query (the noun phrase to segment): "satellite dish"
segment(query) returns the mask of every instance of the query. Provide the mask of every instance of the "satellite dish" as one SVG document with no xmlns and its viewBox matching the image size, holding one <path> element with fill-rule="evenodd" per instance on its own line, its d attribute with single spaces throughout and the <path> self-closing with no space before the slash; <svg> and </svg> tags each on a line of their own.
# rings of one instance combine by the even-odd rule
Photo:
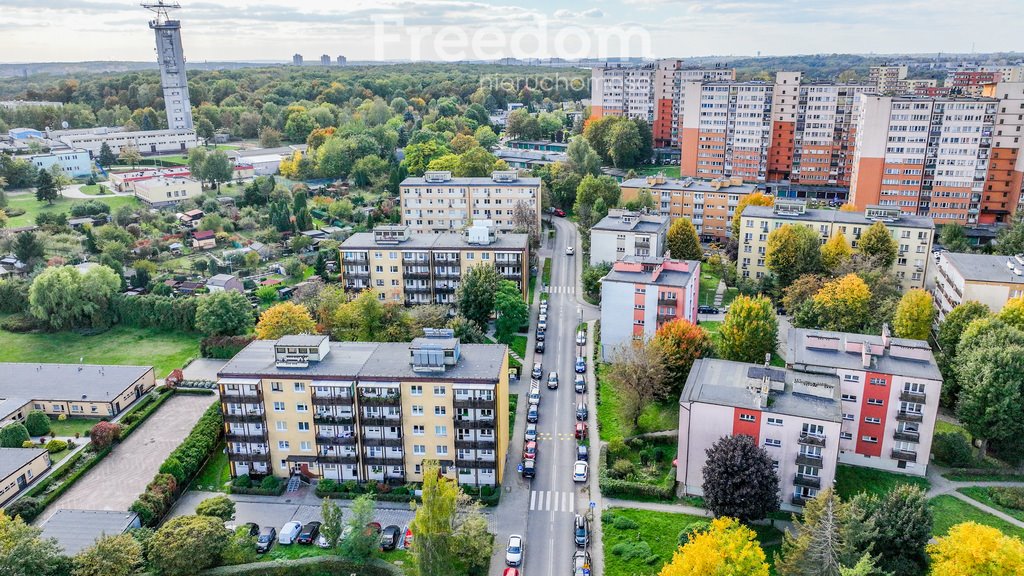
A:
<svg viewBox="0 0 1024 576">
<path fill-rule="evenodd" d="M 68 129 L 69 125 L 67 121 L 62 121 L 61 125 L 63 129 Z"/>
</svg>

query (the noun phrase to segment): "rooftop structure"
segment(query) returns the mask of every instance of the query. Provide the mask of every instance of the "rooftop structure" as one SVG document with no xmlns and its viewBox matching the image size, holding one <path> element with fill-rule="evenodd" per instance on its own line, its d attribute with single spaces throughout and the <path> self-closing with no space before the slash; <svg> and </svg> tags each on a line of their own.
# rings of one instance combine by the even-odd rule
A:
<svg viewBox="0 0 1024 576">
<path fill-rule="evenodd" d="M 148 26 L 154 31 L 156 42 L 157 61 L 159 65 L 168 128 L 172 130 L 193 130 L 193 121 L 185 65 L 185 60 L 181 40 L 180 21 L 169 19 L 169 11 L 181 8 L 178 3 L 166 3 L 162 0 L 155 3 L 145 3 L 141 5 L 156 14 Z"/>
</svg>

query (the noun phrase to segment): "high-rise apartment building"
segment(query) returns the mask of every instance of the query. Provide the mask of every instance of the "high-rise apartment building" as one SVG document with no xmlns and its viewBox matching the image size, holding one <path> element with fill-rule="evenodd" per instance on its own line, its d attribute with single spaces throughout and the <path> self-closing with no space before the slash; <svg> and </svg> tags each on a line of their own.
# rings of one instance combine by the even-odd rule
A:
<svg viewBox="0 0 1024 576">
<path fill-rule="evenodd" d="M 1024 81 L 987 84 L 983 90 L 983 96 L 998 99 L 992 135 L 992 148 L 982 196 L 979 219 L 979 223 L 1008 222 L 1013 213 L 1020 208 L 1024 189 L 1024 98 Z"/>
<path fill-rule="evenodd" d="M 987 84 L 997 83 L 1002 80 L 1002 74 L 997 71 L 969 70 L 957 70 L 950 73 L 944 82 L 944 86 L 949 87 L 952 93 L 957 95 L 977 97 L 982 96 L 983 86 Z"/>
<path fill-rule="evenodd" d="M 402 222 L 413 233 L 444 233 L 459 232 L 471 225 L 472 221 L 485 220 L 492 222 L 497 232 L 508 233 L 520 228 L 515 218 L 517 208 L 533 217 L 537 231 L 540 229 L 540 209 L 541 179 L 534 177 L 522 177 L 515 171 L 494 171 L 490 177 L 453 177 L 449 171 L 428 171 L 421 177 L 409 177 L 400 184 L 400 195 Z"/>
<path fill-rule="evenodd" d="M 681 126 L 680 115 L 684 107 L 685 94 L 683 88 L 685 83 L 697 81 L 735 81 L 735 70 L 728 68 L 685 68 L 682 60 L 670 59 L 659 60 L 654 71 L 653 98 L 655 104 L 654 121 L 652 128 L 655 147 L 679 147 Z"/>
<path fill-rule="evenodd" d="M 505 345 L 461 344 L 448 330 L 428 330 L 426 335 L 409 343 L 331 342 L 324 335 L 288 335 L 278 340 L 256 340 L 240 352 L 219 371 L 218 380 L 231 475 L 278 476 L 301 474 L 310 478 L 401 483 L 422 481 L 423 461 L 438 461 L 443 474 L 461 484 L 497 486 L 502 480 L 508 443 L 508 357 Z"/>
<path fill-rule="evenodd" d="M 154 4 L 143 4 L 144 7 L 154 12 L 156 16 L 149 23 L 149 27 L 154 31 L 156 42 L 157 61 L 159 65 L 168 130 L 190 130 L 194 129 L 181 36 L 181 24 L 179 20 L 171 20 L 168 16 L 168 10 L 181 7 L 176 4 L 170 5 L 161 2 Z"/>
<path fill-rule="evenodd" d="M 904 65 L 881 65 L 869 67 L 869 83 L 875 87 L 875 91 L 882 94 L 895 93 L 898 91 L 898 83 L 902 80 L 906 79 L 908 74 L 908 66 Z"/>
</svg>

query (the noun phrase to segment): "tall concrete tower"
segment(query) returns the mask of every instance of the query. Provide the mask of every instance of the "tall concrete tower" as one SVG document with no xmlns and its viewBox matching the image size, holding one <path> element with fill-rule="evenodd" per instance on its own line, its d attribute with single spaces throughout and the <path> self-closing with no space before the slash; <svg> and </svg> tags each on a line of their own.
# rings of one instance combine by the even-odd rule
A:
<svg viewBox="0 0 1024 576">
<path fill-rule="evenodd" d="M 168 4 L 161 0 L 156 3 L 142 3 L 143 7 L 155 13 L 155 18 L 149 22 L 149 27 L 155 31 L 157 59 L 159 65 L 168 127 L 173 130 L 189 130 L 194 129 L 180 31 L 180 21 L 168 18 L 168 10 L 181 8 L 178 3 Z"/>
</svg>

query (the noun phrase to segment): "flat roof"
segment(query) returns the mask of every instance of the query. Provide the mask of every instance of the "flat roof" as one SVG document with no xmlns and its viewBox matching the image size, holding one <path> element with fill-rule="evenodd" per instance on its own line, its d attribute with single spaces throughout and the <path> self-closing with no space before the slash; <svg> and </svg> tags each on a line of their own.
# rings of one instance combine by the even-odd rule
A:
<svg viewBox="0 0 1024 576">
<path fill-rule="evenodd" d="M 919 228 L 932 230 L 936 227 L 932 218 L 924 216 L 901 214 L 899 218 L 893 221 L 879 220 L 866 217 L 863 212 L 849 212 L 840 210 L 806 209 L 802 214 L 784 213 L 775 213 L 774 207 L 764 206 L 749 206 L 744 209 L 742 217 L 770 218 L 796 221 L 819 222 L 829 222 L 869 226 L 878 221 L 882 222 L 888 226 Z"/>
<path fill-rule="evenodd" d="M 10 475 L 47 452 L 45 449 L 37 448 L 0 448 L 0 480 L 7 478 Z"/>
<path fill-rule="evenodd" d="M 398 241 L 390 240 L 378 243 L 373 232 L 361 232 L 353 234 L 341 244 L 341 250 L 347 250 L 387 248 L 402 250 L 467 250 L 471 249 L 510 250 L 520 251 L 527 248 L 529 239 L 527 234 L 516 234 L 512 233 L 496 235 L 490 244 L 471 244 L 465 235 L 452 233 L 432 234 L 410 234 L 407 240 Z"/>
<path fill-rule="evenodd" d="M 502 344 L 461 344 L 459 360 L 455 366 L 448 367 L 444 372 L 414 372 L 411 365 L 411 350 L 415 347 L 412 343 L 330 342 L 330 351 L 321 361 L 310 361 L 306 368 L 281 368 L 276 365 L 273 340 L 256 340 L 244 348 L 219 371 L 218 377 L 318 377 L 338 379 L 403 379 L 498 381 L 502 375 L 502 367 L 508 347 Z"/>
<path fill-rule="evenodd" d="M 965 280 L 972 281 L 1024 284 L 1024 276 L 1018 276 L 1009 268 L 1008 263 L 1012 263 L 1016 269 L 1020 270 L 1024 268 L 1013 256 L 992 255 L 965 253 L 944 252 L 939 256 L 946 259 L 960 274 Z"/>
<path fill-rule="evenodd" d="M 72 556 L 95 543 L 100 537 L 120 535 L 135 526 L 138 517 L 137 513 L 126 511 L 109 511 L 60 509 L 43 523 L 41 537 L 46 538 L 55 538 L 68 556 Z"/>
<path fill-rule="evenodd" d="M 497 182 L 491 177 L 452 177 L 448 180 L 433 182 L 428 182 L 424 177 L 409 177 L 402 181 L 400 186 L 483 186 L 506 187 L 538 187 L 541 183 L 541 179 L 537 177 L 519 177 L 515 180 L 506 182 Z"/>
<path fill-rule="evenodd" d="M 0 413 L 5 414 L 34 400 L 78 402 L 109 402 L 121 394 L 151 370 L 151 366 L 19 363 L 0 363 Z"/>
<path fill-rule="evenodd" d="M 841 390 L 839 379 L 835 375 L 809 374 L 787 369 L 725 360 L 704 358 L 696 361 L 692 367 L 680 397 L 680 403 L 699 402 L 828 421 L 841 422 L 840 396 Z M 781 386 L 783 390 L 773 390 L 769 395 L 769 401 L 761 405 L 751 390 L 760 388 L 766 374 L 775 386 Z M 809 382 L 825 395 L 821 396 L 794 392 L 794 385 L 805 385 Z"/>
<path fill-rule="evenodd" d="M 797 368 L 809 366 L 833 370 L 842 369 L 860 371 L 868 370 L 880 373 L 942 381 L 942 377 L 930 347 L 926 341 L 890 337 L 888 350 L 884 345 L 883 339 L 880 335 L 858 334 L 819 330 L 790 328 L 787 345 L 788 364 Z M 862 345 L 867 343 L 876 353 L 872 354 L 870 364 L 866 369 L 863 364 Z M 821 343 L 832 343 L 834 349 L 821 345 Z"/>
<path fill-rule="evenodd" d="M 639 177 L 626 180 L 619 185 L 623 188 L 637 188 L 657 190 L 687 190 L 699 192 L 716 192 L 742 194 L 752 193 L 758 189 L 757 184 L 745 182 L 737 185 L 723 185 L 716 190 L 712 185 L 713 180 L 664 178 L 664 182 L 649 182 L 647 177 Z M 726 184 L 729 179 L 725 178 Z"/>
<path fill-rule="evenodd" d="M 625 231 L 656 233 L 663 229 L 668 227 L 669 217 L 665 215 L 657 214 L 631 214 L 629 223 L 620 215 L 609 214 L 591 228 L 592 230 Z"/>
<path fill-rule="evenodd" d="M 606 281 L 632 283 L 641 283 L 661 286 L 684 287 L 688 284 L 693 276 L 693 272 L 699 265 L 699 261 L 685 261 L 688 269 L 685 271 L 661 267 L 661 263 L 670 259 L 664 258 L 657 258 L 643 259 L 632 256 L 628 256 L 619 262 L 631 263 L 636 262 L 648 266 L 653 266 L 654 270 L 640 270 L 636 271 L 616 269 L 614 265 L 612 269 L 601 281 Z"/>
</svg>

